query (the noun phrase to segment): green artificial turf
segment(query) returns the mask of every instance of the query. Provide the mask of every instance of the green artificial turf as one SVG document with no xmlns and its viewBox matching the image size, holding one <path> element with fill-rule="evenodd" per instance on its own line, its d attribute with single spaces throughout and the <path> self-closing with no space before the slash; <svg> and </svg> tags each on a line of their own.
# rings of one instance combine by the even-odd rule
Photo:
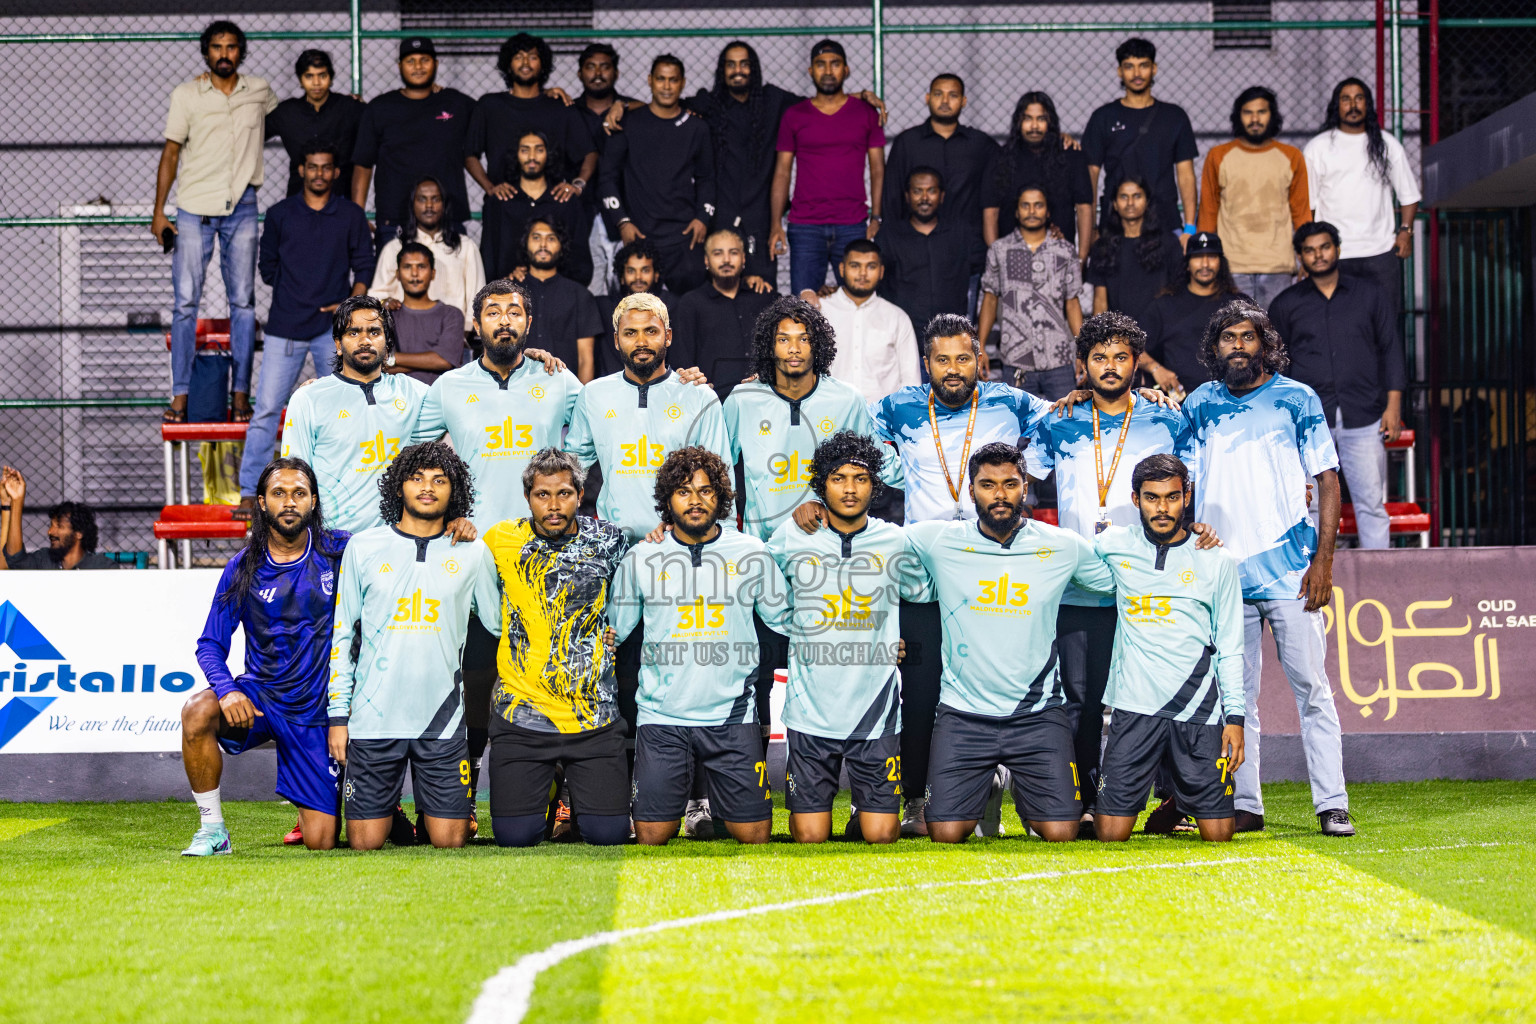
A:
<svg viewBox="0 0 1536 1024">
<path fill-rule="evenodd" d="M 952 1021 L 1526 1021 L 1536 1018 L 1536 783 L 1440 782 L 1351 786 L 1358 838 L 1321 838 L 1304 785 L 1266 786 L 1268 830 L 1217 847 L 1190 837 L 1137 837 L 1121 847 L 1028 841 L 1008 808 L 1008 837 L 943 849 L 920 839 L 876 849 L 839 841 L 811 849 L 790 843 L 781 807 L 769 847 L 679 840 L 660 850 L 546 844 L 533 851 L 502 851 L 486 841 L 460 852 L 412 848 L 318 854 L 279 845 L 294 815 L 281 803 L 226 804 L 236 855 L 197 861 L 176 856 L 197 825 L 189 804 L 0 804 L 0 1021 L 464 1021 L 483 982 L 516 959 L 562 940 L 701 914 L 878 888 L 870 895 L 636 936 L 573 956 L 540 976 L 528 1021 Z"/>
</svg>

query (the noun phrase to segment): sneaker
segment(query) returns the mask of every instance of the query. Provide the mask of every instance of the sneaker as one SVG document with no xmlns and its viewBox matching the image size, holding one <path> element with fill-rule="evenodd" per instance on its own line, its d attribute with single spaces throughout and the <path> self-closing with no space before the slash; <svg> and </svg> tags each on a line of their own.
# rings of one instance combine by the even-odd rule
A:
<svg viewBox="0 0 1536 1024">
<path fill-rule="evenodd" d="M 929 835 L 926 820 L 926 798 L 919 797 L 906 801 L 900 831 L 903 837 L 925 837 Z"/>
<path fill-rule="evenodd" d="M 849 820 L 844 830 L 844 838 L 851 840 L 863 840 L 862 828 L 860 820 L 860 813 L 857 807 L 852 807 Z"/>
<path fill-rule="evenodd" d="M 404 812 L 402 803 L 397 805 L 393 812 L 389 835 L 389 841 L 393 844 L 399 846 L 415 845 L 418 840 L 416 829 Z M 425 838 L 425 831 L 423 827 L 422 838 Z"/>
<path fill-rule="evenodd" d="M 1351 821 L 1349 813 L 1343 809 L 1330 809 L 1318 814 L 1323 835 L 1338 837 L 1351 837 L 1355 835 L 1356 831 Z"/>
<path fill-rule="evenodd" d="M 1264 815 L 1241 810 L 1236 810 L 1234 820 L 1234 833 L 1264 831 Z"/>
<path fill-rule="evenodd" d="M 689 799 L 685 812 L 683 832 L 685 836 L 692 839 L 714 839 L 716 834 L 708 798 Z"/>
<path fill-rule="evenodd" d="M 578 838 L 571 819 L 571 812 L 569 804 L 562 800 L 557 805 L 554 823 L 550 837 L 552 841 L 571 841 Z"/>
<path fill-rule="evenodd" d="M 1177 807 L 1173 798 L 1169 798 L 1162 801 L 1146 820 L 1142 832 L 1150 834 L 1173 834 L 1187 818 Z"/>
<path fill-rule="evenodd" d="M 1001 809 L 1005 793 L 1011 780 L 1011 774 L 1008 769 L 998 765 L 995 769 L 987 802 L 981 819 L 975 827 L 974 834 L 979 837 L 993 837 L 1005 835 L 1005 828 L 1000 821 Z"/>
<path fill-rule="evenodd" d="M 188 847 L 181 852 L 181 856 L 200 857 L 219 855 L 228 855 L 232 853 L 232 846 L 227 828 L 224 823 L 213 825 L 204 825 L 198 829 Z"/>
<path fill-rule="evenodd" d="M 1079 824 L 1078 839 L 1083 840 L 1093 840 L 1097 838 L 1095 822 L 1092 813 L 1089 813 L 1084 815 Z"/>
<path fill-rule="evenodd" d="M 283 845 L 303 845 L 303 837 L 301 821 L 296 821 L 294 827 L 284 836 L 282 841 Z"/>
</svg>

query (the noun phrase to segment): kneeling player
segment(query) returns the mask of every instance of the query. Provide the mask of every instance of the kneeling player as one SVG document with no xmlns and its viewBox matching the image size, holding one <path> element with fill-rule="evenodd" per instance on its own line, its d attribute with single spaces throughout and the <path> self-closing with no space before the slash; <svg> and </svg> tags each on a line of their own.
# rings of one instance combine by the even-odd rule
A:
<svg viewBox="0 0 1536 1024">
<path fill-rule="evenodd" d="M 658 544 L 639 544 L 627 553 L 616 575 L 610 617 L 620 643 L 644 620 L 642 658 L 637 697 L 637 732 L 632 802 L 636 838 L 641 844 L 662 845 L 675 836 L 688 801 L 696 757 L 708 775 L 712 811 L 737 841 L 765 843 L 771 832 L 772 806 L 754 688 L 759 660 L 753 611 L 778 633 L 787 629 L 787 611 L 781 576 L 762 542 L 719 523 L 732 509 L 731 469 L 713 452 L 693 445 L 672 451 L 657 473 L 654 491 L 657 511 L 672 531 Z"/>
<path fill-rule="evenodd" d="M 1236 561 L 1219 549 L 1198 550 L 1184 522 L 1189 495 L 1189 471 L 1177 457 L 1163 453 L 1143 460 L 1132 473 L 1133 500 L 1141 513 L 1141 527 L 1113 527 L 1095 538 L 1095 549 L 1115 577 L 1120 615 L 1105 702 L 1113 711 L 1102 761 L 1095 827 L 1100 841 L 1125 841 L 1130 834 L 1161 763 L 1169 768 L 1179 809 L 1194 816 L 1203 840 L 1230 841 L 1234 824 L 1233 775 L 1244 760 L 1243 617 L 1242 593 Z"/>
<path fill-rule="evenodd" d="M 225 566 L 197 651 L 198 661 L 211 687 L 194 694 L 182 709 L 184 765 L 202 821 L 184 856 L 228 855 L 233 850 L 223 817 L 219 789 L 223 753 L 238 754 L 273 739 L 277 749 L 277 793 L 297 806 L 304 844 L 311 849 L 333 849 L 337 837 L 338 767 L 326 751 L 325 704 L 336 575 L 348 534 L 324 530 L 315 474 L 303 459 L 279 458 L 264 468 L 257 485 L 257 508 L 245 549 Z M 246 671 L 236 680 L 226 666 L 235 627 L 244 629 Z"/>
<path fill-rule="evenodd" d="M 468 620 L 477 586 L 495 570 L 488 548 L 477 542 L 454 548 L 443 524 L 470 515 L 474 494 L 466 466 L 447 444 L 432 441 L 404 449 L 380 478 L 382 525 L 353 536 L 342 562 L 332 655 L 336 664 L 329 695 L 329 744 L 332 756 L 346 764 L 345 800 L 349 843 L 353 849 L 379 849 L 387 838 L 407 765 L 411 768 L 415 801 L 434 847 L 460 847 L 466 842 L 473 808 L 460 668 Z"/>
<path fill-rule="evenodd" d="M 489 751 L 492 821 L 498 845 L 530 847 L 543 838 L 550 790 L 557 767 L 563 768 L 581 836 L 593 845 L 617 845 L 629 839 L 629 777 L 623 723 L 618 714 L 612 645 L 604 635 L 609 587 L 627 547 L 620 527 L 576 514 L 582 499 L 582 470 L 576 456 L 548 447 L 534 455 L 521 474 L 530 517 L 494 524 L 483 537 L 494 558 L 498 577 L 486 579 L 477 601 L 485 624 L 501 637 L 497 652 L 498 682 L 492 694 Z"/>
<path fill-rule="evenodd" d="M 826 511 L 826 528 L 807 535 L 790 519 L 779 525 L 767 545 L 787 579 L 792 605 L 787 693 L 784 710 L 788 747 L 786 794 L 791 834 L 797 842 L 819 843 L 828 839 L 841 768 L 847 768 L 855 812 L 848 833 L 874 843 L 892 843 L 900 836 L 901 784 L 900 765 L 899 600 L 930 600 L 921 571 L 911 572 L 902 528 L 866 514 L 882 487 L 879 479 L 885 460 L 881 447 L 863 435 L 844 430 L 816 447 L 809 484 Z"/>
</svg>

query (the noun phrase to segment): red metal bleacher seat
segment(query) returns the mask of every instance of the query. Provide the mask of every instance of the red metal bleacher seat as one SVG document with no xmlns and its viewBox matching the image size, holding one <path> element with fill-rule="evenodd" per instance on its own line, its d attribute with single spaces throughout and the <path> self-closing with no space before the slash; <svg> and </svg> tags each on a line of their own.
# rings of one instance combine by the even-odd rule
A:
<svg viewBox="0 0 1536 1024">
<path fill-rule="evenodd" d="M 199 318 L 197 322 L 195 347 L 197 351 L 209 351 L 228 352 L 230 347 L 230 320 L 226 318 Z M 167 351 L 171 349 L 171 334 L 168 330 L 164 335 Z"/>
<path fill-rule="evenodd" d="M 159 543 L 159 563 L 161 568 L 169 568 L 169 542 L 179 542 L 182 568 L 190 566 L 190 541 L 198 539 L 239 539 L 245 537 L 250 522 L 233 519 L 235 505 L 191 504 L 188 446 L 201 442 L 244 441 L 247 430 L 247 423 L 210 422 L 206 423 L 161 423 L 166 481 L 166 503 L 153 527 L 153 533 Z M 181 445 L 180 474 L 174 452 L 176 445 Z"/>
<path fill-rule="evenodd" d="M 211 539 L 220 538 L 239 539 L 245 536 L 250 523 L 233 519 L 234 505 L 200 505 L 168 505 L 161 510 L 160 519 L 154 525 L 154 534 L 157 539 L 170 540 Z"/>
</svg>

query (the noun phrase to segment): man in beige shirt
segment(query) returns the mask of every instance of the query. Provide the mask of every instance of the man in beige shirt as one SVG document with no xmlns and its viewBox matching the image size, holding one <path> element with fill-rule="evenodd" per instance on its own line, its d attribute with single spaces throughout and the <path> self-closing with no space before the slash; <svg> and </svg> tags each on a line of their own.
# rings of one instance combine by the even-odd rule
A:
<svg viewBox="0 0 1536 1024">
<path fill-rule="evenodd" d="M 194 360 L 198 311 L 206 272 L 216 236 L 220 252 L 220 266 L 229 305 L 231 353 L 234 361 L 233 412 L 235 421 L 249 421 L 252 412 L 249 398 L 255 327 L 254 282 L 257 248 L 256 188 L 263 182 L 264 119 L 279 102 L 265 80 L 236 72 L 246 53 L 246 36 L 234 23 L 214 20 L 201 34 L 201 49 L 209 74 L 180 84 L 172 93 L 157 176 L 151 233 L 173 254 L 172 399 L 162 418 L 167 422 L 185 422 Z M 164 213 L 173 181 L 177 186 L 174 224 Z"/>
<path fill-rule="evenodd" d="M 420 242 L 433 252 L 435 272 L 427 297 L 465 311 L 465 332 L 473 331 L 474 325 L 471 313 L 476 295 L 486 282 L 482 256 L 475 242 L 459 232 L 457 224 L 445 218 L 447 203 L 440 183 L 431 177 L 420 180 L 413 189 L 411 211 L 398 236 L 385 244 L 380 251 L 368 294 L 383 301 L 391 310 L 400 309 L 404 293 L 396 272 L 402 240 Z"/>
</svg>

